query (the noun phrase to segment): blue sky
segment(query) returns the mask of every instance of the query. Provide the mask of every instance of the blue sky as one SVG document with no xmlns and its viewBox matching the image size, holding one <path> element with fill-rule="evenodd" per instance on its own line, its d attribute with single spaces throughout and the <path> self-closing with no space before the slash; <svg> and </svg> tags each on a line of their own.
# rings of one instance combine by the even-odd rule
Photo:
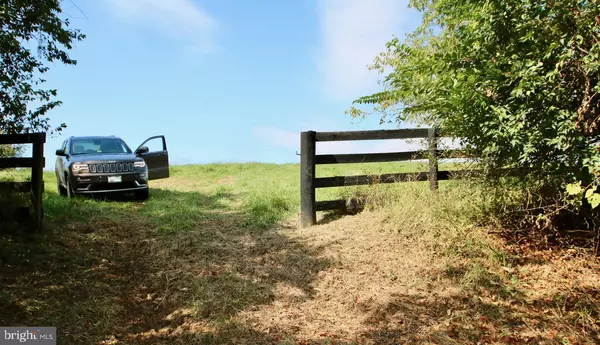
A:
<svg viewBox="0 0 600 345">
<path fill-rule="evenodd" d="M 299 132 L 305 130 L 357 130 L 391 128 L 380 126 L 377 118 L 355 121 L 343 113 L 355 98 L 378 89 L 378 74 L 366 68 L 394 34 L 399 37 L 418 26 L 419 15 L 407 7 L 407 1 L 391 0 L 253 0 L 64 0 L 64 11 L 74 27 L 81 29 L 88 37 L 76 45 L 70 54 L 79 61 L 76 66 L 54 65 L 47 76 L 49 86 L 57 88 L 63 105 L 49 113 L 54 125 L 64 122 L 69 126 L 60 136 L 48 138 L 46 149 L 47 168 L 53 168 L 54 151 L 66 137 L 73 135 L 118 135 L 135 149 L 146 137 L 163 134 L 167 137 L 171 164 L 256 161 L 276 163 L 297 162 L 296 152 L 299 148 Z M 390 151 L 406 149 L 407 145 L 401 142 L 344 142 L 320 145 L 319 152 Z"/>
</svg>

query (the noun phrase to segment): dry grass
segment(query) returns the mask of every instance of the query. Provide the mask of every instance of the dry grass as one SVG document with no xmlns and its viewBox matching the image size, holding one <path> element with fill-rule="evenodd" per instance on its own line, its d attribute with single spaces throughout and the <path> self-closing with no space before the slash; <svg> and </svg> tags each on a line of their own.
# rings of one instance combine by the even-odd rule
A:
<svg viewBox="0 0 600 345">
<path fill-rule="evenodd" d="M 471 226 L 476 221 L 478 198 L 476 191 L 463 185 L 447 186 L 435 197 L 419 184 L 394 188 L 375 186 L 363 194 L 374 200 L 395 204 L 305 230 L 294 231 L 288 235 L 307 245 L 322 250 L 322 255 L 331 261 L 331 267 L 318 273 L 313 298 L 305 298 L 286 286 L 281 286 L 275 302 L 256 311 L 245 311 L 238 316 L 241 323 L 249 323 L 261 330 L 273 332 L 290 343 L 343 344 L 469 344 L 473 343 L 494 344 L 594 344 L 600 341 L 599 303 L 600 267 L 594 258 L 584 252 L 575 250 L 548 253 L 527 251 L 509 247 L 483 229 Z"/>
<path fill-rule="evenodd" d="M 452 182 L 443 184 L 439 193 L 433 196 L 423 183 L 340 190 L 341 196 L 366 196 L 372 206 L 356 216 L 322 218 L 320 226 L 299 230 L 296 220 L 297 166 L 213 165 L 174 168 L 172 178 L 155 182 L 149 202 L 80 200 L 68 201 L 56 195 L 51 174 L 46 176 L 46 232 L 33 236 L 17 233 L 0 233 L 0 325 L 46 325 L 58 327 L 60 344 L 475 344 L 593 344 L 599 342 L 600 268 L 596 260 L 580 249 L 546 252 L 508 245 L 477 224 L 482 199 L 475 188 Z"/>
</svg>

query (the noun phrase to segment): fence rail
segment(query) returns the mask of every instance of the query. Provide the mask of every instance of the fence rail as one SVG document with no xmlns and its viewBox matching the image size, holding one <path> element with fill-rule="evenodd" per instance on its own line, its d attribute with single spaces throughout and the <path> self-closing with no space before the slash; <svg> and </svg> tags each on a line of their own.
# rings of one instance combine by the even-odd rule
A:
<svg viewBox="0 0 600 345">
<path fill-rule="evenodd" d="M 420 128 L 418 129 L 380 130 L 366 131 L 324 132 L 307 131 L 301 133 L 301 227 L 308 227 L 316 224 L 316 211 L 322 211 L 343 209 L 347 207 L 345 200 L 316 201 L 316 188 L 365 185 L 380 183 L 393 183 L 411 181 L 429 181 L 432 192 L 438 188 L 438 181 L 450 179 L 451 171 L 439 171 L 438 158 L 441 154 L 459 151 L 451 150 L 438 150 L 439 135 L 436 128 Z M 316 142 L 362 140 L 412 139 L 428 138 L 428 147 L 426 152 L 421 151 L 403 152 L 355 154 L 338 154 L 316 155 Z M 329 164 L 362 163 L 402 161 L 413 160 L 414 159 L 428 159 L 429 171 L 413 173 L 394 173 L 379 175 L 369 175 L 341 176 L 316 178 L 316 165 Z"/>
<path fill-rule="evenodd" d="M 44 150 L 44 145 L 46 141 L 46 133 L 32 133 L 26 134 L 0 135 L 0 145 L 28 144 L 32 144 L 32 157 L 27 157 L 23 158 L 19 157 L 0 158 L 0 168 L 31 168 L 31 182 L 4 182 L 0 183 L 0 189 L 31 194 L 31 214 L 33 222 L 33 227 L 37 230 L 41 230 L 42 226 L 43 212 L 42 198 L 44 186 L 43 181 L 43 169 L 45 165 Z"/>
<path fill-rule="evenodd" d="M 426 138 L 429 133 L 429 129 L 425 128 L 421 128 L 417 129 L 384 130 L 353 131 L 327 132 L 319 132 L 315 134 L 315 141 L 339 141 L 362 140 L 373 140 L 396 139 L 405 139 Z"/>
</svg>

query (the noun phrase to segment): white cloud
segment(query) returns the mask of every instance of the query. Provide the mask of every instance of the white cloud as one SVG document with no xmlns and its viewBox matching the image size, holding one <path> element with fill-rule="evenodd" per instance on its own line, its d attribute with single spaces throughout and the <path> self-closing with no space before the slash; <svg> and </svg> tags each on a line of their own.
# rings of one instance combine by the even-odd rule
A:
<svg viewBox="0 0 600 345">
<path fill-rule="evenodd" d="M 116 16 L 130 24 L 134 24 L 159 30 L 175 39 L 182 40 L 193 49 L 203 53 L 211 52 L 215 50 L 215 34 L 218 26 L 216 20 L 212 17 L 192 0 L 104 0 L 109 6 Z"/>
<path fill-rule="evenodd" d="M 319 6 L 320 44 L 317 63 L 323 89 L 334 99 L 347 101 L 362 96 L 367 92 L 373 91 L 380 76 L 374 71 L 368 70 L 367 66 L 371 64 L 376 56 L 385 49 L 385 43 L 391 39 L 394 34 L 400 37 L 400 31 L 409 18 L 408 0 L 319 0 Z"/>
</svg>

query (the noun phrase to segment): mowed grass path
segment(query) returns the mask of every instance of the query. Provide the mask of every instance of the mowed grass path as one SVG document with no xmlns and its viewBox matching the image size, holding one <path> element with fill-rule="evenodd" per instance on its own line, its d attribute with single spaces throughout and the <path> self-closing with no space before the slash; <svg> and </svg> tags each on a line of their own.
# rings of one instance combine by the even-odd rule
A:
<svg viewBox="0 0 600 345">
<path fill-rule="evenodd" d="M 144 203 L 131 200 L 97 200 L 82 197 L 70 200 L 57 195 L 54 173 L 45 173 L 45 231 L 34 235 L 0 232 L 1 281 L 0 298 L 0 324 L 57 326 L 61 344 L 166 343 L 231 343 L 231 337 L 243 336 L 245 342 L 264 342 L 265 336 L 232 321 L 232 317 L 243 310 L 272 302 L 274 286 L 282 282 L 312 295 L 311 284 L 317 273 L 330 265 L 317 251 L 283 235 L 286 227 L 295 228 L 294 218 L 297 214 L 299 201 L 299 165 L 251 164 L 171 166 L 171 178 L 151 182 L 151 198 Z M 414 164 L 390 164 L 318 166 L 318 176 L 414 171 L 422 168 Z M 333 188 L 318 191 L 318 199 L 333 199 L 353 193 L 351 189 Z M 3 179 L 24 180 L 24 173 L 4 171 Z"/>
<path fill-rule="evenodd" d="M 440 191 L 432 195 L 427 182 L 318 190 L 318 201 L 365 194 L 379 208 L 341 219 L 325 218 L 320 226 L 298 229 L 299 165 L 239 164 L 172 166 L 171 178 L 152 182 L 151 198 L 145 202 L 122 200 L 67 199 L 57 195 L 53 173 L 46 173 L 45 230 L 40 234 L 0 231 L 0 325 L 56 326 L 60 344 L 309 344 L 313 345 L 338 344 L 600 344 L 600 263 L 584 250 L 535 250 L 504 242 L 476 221 L 485 197 L 477 187 L 464 182 L 442 181 Z M 318 166 L 317 176 L 372 174 L 426 170 L 423 164 L 389 164 Z M 0 179 L 24 179 L 25 174 L 1 172 Z"/>
</svg>

